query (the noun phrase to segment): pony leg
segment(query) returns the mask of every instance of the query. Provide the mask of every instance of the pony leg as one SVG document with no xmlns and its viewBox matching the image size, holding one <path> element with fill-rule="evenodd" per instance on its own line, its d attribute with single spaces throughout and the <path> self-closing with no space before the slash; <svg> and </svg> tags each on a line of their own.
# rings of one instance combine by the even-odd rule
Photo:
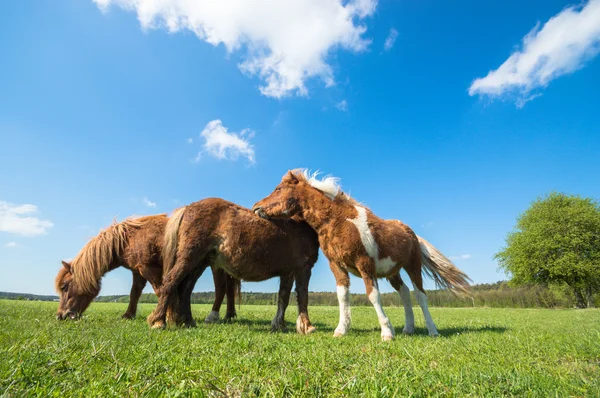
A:
<svg viewBox="0 0 600 398">
<path fill-rule="evenodd" d="M 296 287 L 298 310 L 299 315 L 297 319 L 296 326 L 297 333 L 304 335 L 314 332 L 317 329 L 311 325 L 308 313 L 308 288 L 312 270 L 312 264 L 308 264 L 296 273 Z"/>
<path fill-rule="evenodd" d="M 214 282 L 215 290 L 215 300 L 213 303 L 212 309 L 208 316 L 205 319 L 205 323 L 209 324 L 216 323 L 220 320 L 220 314 L 219 314 L 222 303 L 225 296 L 226 284 L 225 273 L 223 269 L 211 267 Z"/>
<path fill-rule="evenodd" d="M 133 279 L 132 288 L 131 288 L 129 304 L 126 312 L 122 316 L 123 319 L 134 319 L 136 315 L 138 302 L 144 288 L 147 282 L 138 272 L 132 270 Z"/>
<path fill-rule="evenodd" d="M 435 337 L 439 335 L 438 331 L 429 311 L 428 306 L 428 300 L 427 296 L 424 291 L 422 277 L 420 269 L 417 273 L 413 270 L 406 270 L 413 284 L 416 299 L 420 306 L 424 315 L 425 320 L 429 335 Z"/>
<path fill-rule="evenodd" d="M 294 280 L 293 277 L 289 276 L 283 277 L 283 275 L 280 279 L 280 287 L 278 295 L 278 308 L 275 317 L 272 322 L 272 331 L 286 330 L 285 319 L 285 312 L 289 303 L 289 299 L 293 284 Z"/>
<path fill-rule="evenodd" d="M 347 270 L 336 264 L 330 263 L 330 267 L 336 280 L 338 301 L 339 305 L 339 322 L 334 332 L 334 337 L 339 337 L 345 335 L 349 330 L 351 321 L 350 302 L 350 292 L 349 294 L 350 281 Z"/>
<path fill-rule="evenodd" d="M 197 275 L 201 275 L 204 270 L 207 266 L 206 262 L 202 261 L 205 256 L 206 252 L 191 254 L 185 253 L 177 258 L 175 265 L 163 277 L 163 282 L 160 290 L 159 301 L 154 311 L 148 316 L 147 321 L 152 328 L 164 328 L 166 325 L 166 312 L 170 304 L 172 305 L 174 301 L 178 299 L 177 289 L 179 284 L 193 271 L 195 267 L 201 268 Z"/>
<path fill-rule="evenodd" d="M 361 267 L 357 267 L 361 273 L 361 275 L 365 284 L 367 296 L 375 309 L 378 317 L 381 329 L 381 337 L 383 341 L 391 341 L 394 337 L 394 330 L 382 307 L 381 300 L 376 277 L 366 272 L 365 268 Z"/>
<path fill-rule="evenodd" d="M 403 304 L 405 316 L 405 325 L 403 331 L 404 334 L 409 334 L 409 335 L 414 333 L 414 313 L 412 308 L 412 304 L 409 290 L 406 284 L 404 284 L 401 278 L 399 273 L 387 279 L 393 287 L 399 294 L 401 300 Z"/>
<path fill-rule="evenodd" d="M 180 284 L 177 290 L 178 292 L 178 297 L 179 301 L 177 311 L 179 312 L 179 316 L 177 320 L 177 325 L 183 325 L 186 327 L 195 327 L 196 325 L 191 309 L 191 295 L 197 281 L 204 270 L 201 266 L 192 271 Z"/>
<path fill-rule="evenodd" d="M 227 309 L 226 314 L 224 320 L 227 321 L 231 321 L 232 319 L 237 317 L 235 306 L 235 302 L 236 290 L 238 290 L 241 282 L 230 275 L 225 273 L 225 278 L 226 280 L 225 287 L 227 299 Z"/>
</svg>

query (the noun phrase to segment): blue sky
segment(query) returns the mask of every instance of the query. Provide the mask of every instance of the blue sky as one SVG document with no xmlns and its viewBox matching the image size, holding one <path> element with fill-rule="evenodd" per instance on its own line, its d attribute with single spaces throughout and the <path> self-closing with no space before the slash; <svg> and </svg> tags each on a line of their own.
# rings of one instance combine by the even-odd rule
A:
<svg viewBox="0 0 600 398">
<path fill-rule="evenodd" d="M 600 0 L 578 3 L 558 0 L 421 2 L 363 0 L 353 3 L 335 1 L 297 2 L 292 9 L 267 1 L 249 2 L 248 10 L 164 0 L 165 8 L 152 8 L 152 2 L 144 0 L 136 10 L 131 0 L 64 1 L 52 2 L 0 2 L 0 276 L 0 291 L 50 294 L 61 259 L 74 257 L 87 240 L 117 217 L 168 212 L 181 205 L 208 197 L 221 197 L 248 207 L 271 192 L 287 169 L 304 167 L 341 177 L 343 188 L 382 217 L 402 220 L 452 258 L 477 284 L 505 279 L 493 258 L 517 217 L 536 197 L 553 190 L 598 198 L 600 194 L 600 94 L 600 11 Z M 102 294 L 128 294 L 132 277 L 120 269 L 105 276 Z M 335 291 L 335 282 L 322 255 L 314 269 L 311 291 Z M 243 285 L 246 291 L 277 291 L 277 280 Z M 212 279 L 207 272 L 196 285 L 198 291 L 212 290 Z M 352 292 L 365 292 L 361 280 L 352 278 Z M 392 291 L 385 282 L 382 291 Z"/>
</svg>

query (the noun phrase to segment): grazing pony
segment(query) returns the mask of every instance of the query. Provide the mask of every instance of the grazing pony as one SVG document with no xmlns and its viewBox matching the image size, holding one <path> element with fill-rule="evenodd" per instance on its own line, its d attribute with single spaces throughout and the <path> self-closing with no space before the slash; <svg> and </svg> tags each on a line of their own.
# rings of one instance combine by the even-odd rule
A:
<svg viewBox="0 0 600 398">
<path fill-rule="evenodd" d="M 135 317 L 139 298 L 148 280 L 157 294 L 162 283 L 163 267 L 162 254 L 165 227 L 169 218 L 163 214 L 126 220 L 112 225 L 90 240 L 72 262 L 64 262 L 55 280 L 55 286 L 60 298 L 57 319 L 78 318 L 87 308 L 93 299 L 99 294 L 102 275 L 120 266 L 128 268 L 133 273 L 133 281 L 128 308 L 122 318 L 131 319 Z M 216 296 L 209 321 L 215 321 L 215 311 L 218 319 L 218 311 L 227 290 L 228 300 L 227 319 L 235 316 L 234 294 L 239 288 L 239 282 L 225 274 L 223 270 L 212 269 L 215 282 Z M 189 303 L 189 296 L 196 280 L 189 280 L 182 284 L 180 295 L 184 298 L 188 296 L 188 309 L 181 306 L 186 302 L 176 303 L 170 308 L 170 321 L 191 326 L 195 324 Z"/>
<path fill-rule="evenodd" d="M 366 287 L 366 292 L 377 313 L 381 327 L 381 336 L 384 341 L 393 339 L 394 330 L 382 307 L 377 279 L 385 277 L 400 295 L 405 311 L 405 321 L 404 334 L 414 334 L 414 318 L 409 290 L 400 277 L 400 270 L 404 268 L 413 283 L 415 295 L 424 315 L 429 335 L 437 336 L 438 332 L 429 312 L 427 297 L 423 289 L 422 270 L 432 277 L 437 284 L 458 293 L 466 294 L 469 289 L 469 278 L 428 242 L 416 235 L 408 226 L 397 220 L 384 220 L 376 216 L 366 207 L 345 195 L 340 189 L 337 179 L 331 176 L 319 181 L 315 174 L 311 175 L 305 170 L 295 170 L 287 173 L 272 193 L 254 205 L 254 211 L 260 216 L 273 219 L 294 217 L 305 221 L 317 232 L 321 248 L 327 257 L 336 280 L 340 314 L 339 323 L 334 333 L 335 337 L 347 334 L 350 324 L 349 291 L 350 282 L 348 272 L 361 277 Z"/>
<path fill-rule="evenodd" d="M 272 330 L 285 329 L 285 312 L 294 280 L 296 284 L 299 316 L 296 323 L 296 331 L 301 334 L 311 333 L 315 329 L 310 323 L 308 315 L 308 286 L 312 269 L 318 257 L 318 239 L 316 234 L 306 223 L 289 220 L 269 221 L 255 215 L 251 210 L 219 198 L 210 198 L 193 203 L 174 212 L 166 227 L 164 248 L 164 275 L 158 304 L 154 311 L 148 318 L 148 322 L 152 328 L 160 328 L 165 326 L 165 315 L 176 290 L 183 280 L 199 276 L 209 263 L 223 269 L 234 278 L 247 281 L 262 281 L 276 276 L 280 277 L 280 283 L 277 314 L 272 322 Z"/>
</svg>

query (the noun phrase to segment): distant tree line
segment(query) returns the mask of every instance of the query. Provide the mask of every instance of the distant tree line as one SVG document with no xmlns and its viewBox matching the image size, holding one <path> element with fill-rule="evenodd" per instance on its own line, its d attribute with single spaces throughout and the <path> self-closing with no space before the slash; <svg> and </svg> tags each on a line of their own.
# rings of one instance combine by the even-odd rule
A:
<svg viewBox="0 0 600 398">
<path fill-rule="evenodd" d="M 430 306 L 437 307 L 485 307 L 508 308 L 571 308 L 576 307 L 576 299 L 573 295 L 570 287 L 566 285 L 530 285 L 512 286 L 507 282 L 503 281 L 490 284 L 480 284 L 472 286 L 472 298 L 466 298 L 458 297 L 445 290 L 435 290 L 427 291 Z M 242 305 L 275 305 L 277 301 L 277 293 L 242 292 L 241 301 Z M 309 305 L 314 306 L 338 306 L 338 301 L 336 293 L 330 292 L 310 292 L 309 297 Z M 39 296 L 31 294 L 12 293 L 0 292 L 0 299 L 27 300 L 58 301 L 58 296 Z M 196 292 L 191 295 L 193 304 L 212 304 L 215 296 L 213 292 Z M 395 293 L 384 293 L 382 297 L 383 306 L 401 306 L 399 295 Z M 128 295 L 113 295 L 109 296 L 100 296 L 95 299 L 99 302 L 113 302 L 126 303 L 130 300 Z M 351 294 L 351 306 L 372 306 L 365 294 L 360 294 Z M 144 293 L 140 299 L 140 303 L 157 303 L 157 296 L 152 293 Z M 596 294 L 593 298 L 596 306 L 600 306 L 600 294 Z M 295 303 L 295 296 L 292 292 L 291 305 Z M 413 305 L 417 306 L 417 302 L 413 295 Z"/>
</svg>

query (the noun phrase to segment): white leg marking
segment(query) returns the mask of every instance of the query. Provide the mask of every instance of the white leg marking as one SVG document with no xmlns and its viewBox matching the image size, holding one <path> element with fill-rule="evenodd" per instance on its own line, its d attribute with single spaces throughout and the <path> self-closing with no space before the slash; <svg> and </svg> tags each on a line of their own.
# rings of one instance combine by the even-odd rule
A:
<svg viewBox="0 0 600 398">
<path fill-rule="evenodd" d="M 438 336 L 439 334 L 437 330 L 436 326 L 432 318 L 428 309 L 428 299 L 425 293 L 420 291 L 417 287 L 414 290 L 416 298 L 422 310 L 424 315 L 427 328 L 430 336 Z"/>
<path fill-rule="evenodd" d="M 205 323 L 211 324 L 212 323 L 217 323 L 220 319 L 220 317 L 219 312 L 215 311 L 211 311 L 207 317 L 205 319 Z"/>
<path fill-rule="evenodd" d="M 381 337 L 383 341 L 388 341 L 393 339 L 394 335 L 393 327 L 384 312 L 382 305 L 381 306 L 380 294 L 376 286 L 374 286 L 372 291 L 369 295 L 369 299 L 374 307 L 378 316 L 381 329 Z"/>
<path fill-rule="evenodd" d="M 349 288 L 344 286 L 337 286 L 337 293 L 339 305 L 340 316 L 339 323 L 337 327 L 334 332 L 334 337 L 343 336 L 348 332 L 351 323 L 349 297 L 350 298 L 349 292 Z"/>
<path fill-rule="evenodd" d="M 412 308 L 412 304 L 411 300 L 410 291 L 406 284 L 403 284 L 399 292 L 400 297 L 403 304 L 405 315 L 405 325 L 402 333 L 409 334 L 414 334 L 414 313 Z"/>
<path fill-rule="evenodd" d="M 272 322 L 272 328 L 275 329 L 280 329 L 285 328 L 284 315 L 281 303 L 280 305 L 279 303 L 277 312 Z"/>
<path fill-rule="evenodd" d="M 355 206 L 358 213 L 357 217 L 354 219 L 347 219 L 357 227 L 362 242 L 368 255 L 375 261 L 376 270 L 377 276 L 386 276 L 390 269 L 392 269 L 396 265 L 389 256 L 383 259 L 379 259 L 379 249 L 376 241 L 368 225 L 367 212 L 365 208 L 361 206 Z"/>
</svg>

